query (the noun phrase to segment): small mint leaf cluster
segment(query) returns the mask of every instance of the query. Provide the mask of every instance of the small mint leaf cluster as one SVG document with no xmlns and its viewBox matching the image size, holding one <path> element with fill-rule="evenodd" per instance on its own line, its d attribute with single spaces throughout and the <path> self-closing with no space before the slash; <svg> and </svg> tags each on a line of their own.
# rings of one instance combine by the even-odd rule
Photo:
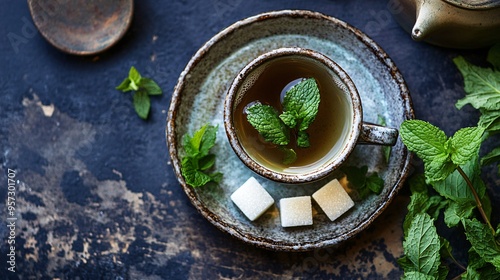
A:
<svg viewBox="0 0 500 280">
<path fill-rule="evenodd" d="M 364 200 L 370 194 L 374 193 L 378 195 L 382 192 L 384 185 L 384 180 L 379 176 L 377 172 L 374 172 L 368 175 L 368 167 L 366 166 L 359 167 L 353 166 L 345 166 L 340 169 L 346 176 L 348 181 L 355 191 L 356 191 L 358 200 Z"/>
<path fill-rule="evenodd" d="M 319 109 L 320 97 L 319 89 L 314 78 L 310 78 L 302 81 L 286 92 L 283 101 L 283 112 L 280 114 L 274 107 L 257 102 L 246 109 L 247 119 L 252 126 L 256 129 L 266 142 L 269 142 L 279 146 L 284 153 L 283 164 L 292 164 L 296 159 L 296 152 L 292 149 L 286 147 L 290 142 L 290 136 L 292 128 L 297 135 L 297 146 L 303 148 L 310 147 L 309 136 L 305 131 L 315 119 Z"/>
<path fill-rule="evenodd" d="M 162 91 L 156 82 L 151 79 L 142 77 L 133 65 L 129 71 L 129 76 L 123 80 L 123 82 L 115 88 L 123 92 L 134 91 L 133 100 L 135 110 L 138 115 L 143 119 L 147 119 L 150 109 L 151 105 L 149 95 L 161 95 Z"/>
<path fill-rule="evenodd" d="M 458 130 L 452 137 L 448 138 L 444 132 L 437 127 L 427 122 L 420 120 L 408 120 L 402 123 L 400 130 L 400 134 L 403 142 L 409 150 L 416 153 L 424 162 L 425 176 L 428 184 L 444 180 L 455 170 L 458 165 L 462 165 L 466 163 L 476 156 L 481 145 L 484 128 L 480 127 L 469 127 Z"/>
<path fill-rule="evenodd" d="M 182 144 L 185 154 L 181 161 L 181 172 L 187 184 L 193 187 L 199 187 L 211 182 L 218 183 L 222 177 L 222 173 L 208 173 L 208 170 L 214 166 L 215 162 L 215 154 L 210 154 L 210 149 L 215 145 L 217 126 L 211 126 L 205 123 L 205 125 L 193 134 L 194 135 L 185 134 L 182 139 Z"/>
</svg>

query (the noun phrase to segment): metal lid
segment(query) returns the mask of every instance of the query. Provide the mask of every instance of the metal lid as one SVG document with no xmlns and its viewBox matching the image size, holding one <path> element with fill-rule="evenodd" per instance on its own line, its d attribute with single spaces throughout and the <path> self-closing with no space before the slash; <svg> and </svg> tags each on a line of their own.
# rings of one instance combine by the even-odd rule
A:
<svg viewBox="0 0 500 280">
<path fill-rule="evenodd" d="M 491 9 L 495 8 L 500 7 L 500 0 L 442 0 L 444 1 L 455 6 L 457 6 L 461 8 L 477 10 L 482 10 Z"/>
</svg>

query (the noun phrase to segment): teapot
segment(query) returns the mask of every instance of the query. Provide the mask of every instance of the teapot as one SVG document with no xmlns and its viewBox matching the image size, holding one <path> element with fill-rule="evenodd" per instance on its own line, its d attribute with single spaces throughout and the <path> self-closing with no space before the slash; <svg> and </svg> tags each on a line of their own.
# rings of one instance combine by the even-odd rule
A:
<svg viewBox="0 0 500 280">
<path fill-rule="evenodd" d="M 410 33 L 412 38 L 416 41 L 423 41 L 439 46 L 451 48 L 468 49 L 488 47 L 496 43 L 500 42 L 500 0 L 390 0 L 393 1 L 399 1 L 398 5 L 400 6 L 397 12 L 394 12 L 394 17 L 405 30 Z"/>
</svg>

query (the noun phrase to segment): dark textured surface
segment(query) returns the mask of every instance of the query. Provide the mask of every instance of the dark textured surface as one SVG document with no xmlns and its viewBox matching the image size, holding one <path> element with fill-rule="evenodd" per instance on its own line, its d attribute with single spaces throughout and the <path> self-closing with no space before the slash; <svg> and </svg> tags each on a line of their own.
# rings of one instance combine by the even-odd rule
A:
<svg viewBox="0 0 500 280">
<path fill-rule="evenodd" d="M 395 279 L 402 274 L 395 260 L 402 254 L 402 221 L 408 198 L 406 188 L 371 228 L 339 247 L 303 253 L 277 253 L 248 246 L 215 228 L 192 207 L 176 180 L 169 161 L 164 134 L 166 114 L 172 90 L 182 69 L 200 46 L 220 30 L 240 19 L 266 11 L 282 9 L 304 9 L 317 11 L 343 20 L 360 29 L 381 45 L 397 65 L 405 78 L 412 95 L 416 116 L 442 127 L 449 135 L 461 127 L 476 124 L 478 115 L 472 108 L 456 109 L 453 104 L 464 95 L 462 79 L 451 60 L 460 54 L 477 63 L 484 63 L 485 51 L 456 51 L 414 42 L 395 22 L 385 1 L 136 1 L 134 19 L 128 32 L 119 44 L 99 56 L 81 57 L 64 54 L 48 44 L 33 26 L 26 1 L 0 0 L 1 21 L 0 47 L 0 209 L 2 224 L 7 224 L 7 178 L 9 168 L 16 171 L 16 273 L 7 271 L 8 238 L 9 228 L 0 226 L 0 275 L 15 279 L 206 279 L 224 278 Z M 155 79 L 166 92 L 161 96 L 152 98 L 152 113 L 146 122 L 136 116 L 131 104 L 132 96 L 114 90 L 133 64 L 144 75 Z M 492 167 L 483 172 L 497 214 L 500 194 L 495 188 L 500 182 Z M 452 231 L 444 232 L 454 245 L 459 259 L 466 260 L 463 236 Z M 414 167 L 420 170 L 421 164 L 415 160 Z M 493 215 L 493 223 L 498 223 L 498 216 Z"/>
</svg>

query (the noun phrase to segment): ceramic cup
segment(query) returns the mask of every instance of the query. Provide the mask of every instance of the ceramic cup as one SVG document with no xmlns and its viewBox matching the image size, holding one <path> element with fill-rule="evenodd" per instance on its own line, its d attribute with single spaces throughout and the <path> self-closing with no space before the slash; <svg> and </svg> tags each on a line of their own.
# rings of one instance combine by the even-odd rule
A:
<svg viewBox="0 0 500 280">
<path fill-rule="evenodd" d="M 391 128 L 363 122 L 363 116 L 361 100 L 355 85 L 346 72 L 338 65 L 328 57 L 316 51 L 300 48 L 281 48 L 264 53 L 253 60 L 241 70 L 232 83 L 226 97 L 224 107 L 224 124 L 229 143 L 236 154 L 245 165 L 258 174 L 273 181 L 291 184 L 306 183 L 315 181 L 323 178 L 337 169 L 345 162 L 357 144 L 395 145 L 398 135 L 398 130 Z M 255 144 L 263 139 L 254 136 L 251 141 L 242 140 L 250 134 L 242 129 L 247 121 L 245 113 L 241 109 L 245 102 L 254 102 L 250 88 L 258 85 L 259 81 L 266 81 L 266 75 L 276 75 L 276 67 L 282 67 L 285 76 L 292 80 L 298 77 L 305 78 L 312 76 L 317 80 L 321 98 L 318 114 L 312 125 L 317 122 L 324 126 L 316 127 L 316 143 L 311 138 L 311 145 L 309 149 L 313 149 L 315 145 L 327 145 L 322 154 L 312 162 L 303 165 L 277 166 L 272 164 L 258 153 L 266 153 L 266 150 L 259 151 Z M 342 120 L 342 123 L 335 123 L 336 134 L 321 135 L 323 130 L 326 134 L 330 129 L 326 128 L 330 122 L 321 121 L 320 118 Z M 333 105 L 337 108 L 331 108 L 334 103 L 323 101 L 329 98 L 342 105 Z M 269 77 L 269 86 L 273 86 L 275 77 Z M 283 93 L 274 91 L 278 96 Z"/>
</svg>

